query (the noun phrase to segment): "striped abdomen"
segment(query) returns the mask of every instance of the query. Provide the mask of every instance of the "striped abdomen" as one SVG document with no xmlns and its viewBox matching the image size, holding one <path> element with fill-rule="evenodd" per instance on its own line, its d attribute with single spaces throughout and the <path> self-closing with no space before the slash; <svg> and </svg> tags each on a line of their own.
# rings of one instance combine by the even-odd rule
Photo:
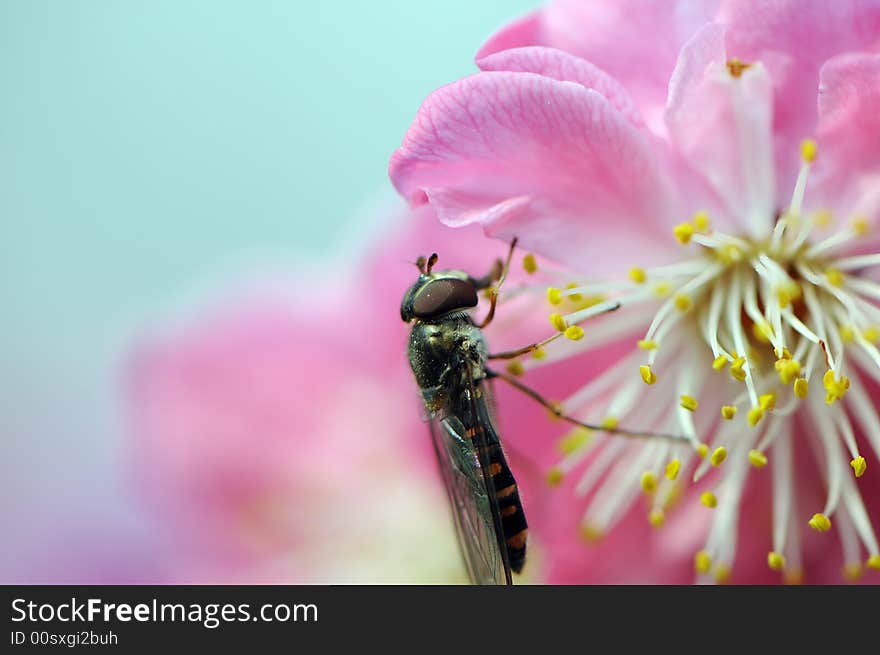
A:
<svg viewBox="0 0 880 655">
<path fill-rule="evenodd" d="M 506 543 L 510 567 L 516 573 L 521 572 L 525 562 L 527 537 L 528 529 L 516 482 L 511 472 L 499 443 L 495 442 L 489 445 L 489 470 L 494 486 L 503 528 L 503 537 Z"/>
<path fill-rule="evenodd" d="M 494 423 L 490 407 L 491 390 L 479 382 L 472 388 L 473 400 L 464 395 L 452 395 L 452 404 L 453 412 L 463 423 L 467 438 L 473 440 L 473 444 L 482 450 L 479 454 L 479 461 L 487 463 L 487 471 L 492 482 L 497 503 L 497 518 L 500 522 L 501 534 L 496 534 L 500 547 L 504 546 L 508 556 L 508 563 L 511 570 L 519 574 L 525 565 L 528 528 L 516 482 L 506 460 Z"/>
</svg>

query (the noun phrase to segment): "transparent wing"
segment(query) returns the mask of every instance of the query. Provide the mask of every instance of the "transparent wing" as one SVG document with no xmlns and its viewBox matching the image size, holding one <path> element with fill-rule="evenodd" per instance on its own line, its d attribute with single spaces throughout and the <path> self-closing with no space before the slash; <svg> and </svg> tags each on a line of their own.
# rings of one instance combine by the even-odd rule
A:
<svg viewBox="0 0 880 655">
<path fill-rule="evenodd" d="M 443 419 L 431 421 L 431 432 L 443 479 L 448 493 L 456 531 L 467 570 L 472 583 L 494 585 L 510 584 L 510 574 L 505 555 L 501 550 L 493 509 L 494 497 L 490 496 L 491 480 L 486 479 L 474 444 L 467 438 L 464 426 L 456 416 L 449 416 Z"/>
</svg>

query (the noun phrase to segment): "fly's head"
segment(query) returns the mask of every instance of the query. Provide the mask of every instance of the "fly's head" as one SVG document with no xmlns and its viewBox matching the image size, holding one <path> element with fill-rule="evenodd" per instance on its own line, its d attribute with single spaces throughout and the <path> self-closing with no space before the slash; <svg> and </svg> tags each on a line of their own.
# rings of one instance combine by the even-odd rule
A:
<svg viewBox="0 0 880 655">
<path fill-rule="evenodd" d="M 433 267 L 437 260 L 437 255 L 433 254 L 426 260 L 420 257 L 417 263 L 420 271 L 420 276 L 404 295 L 401 305 L 401 319 L 407 323 L 417 320 L 421 322 L 439 322 L 450 315 L 475 307 L 478 303 L 478 283 L 472 278 L 462 271 L 432 271 Z"/>
</svg>

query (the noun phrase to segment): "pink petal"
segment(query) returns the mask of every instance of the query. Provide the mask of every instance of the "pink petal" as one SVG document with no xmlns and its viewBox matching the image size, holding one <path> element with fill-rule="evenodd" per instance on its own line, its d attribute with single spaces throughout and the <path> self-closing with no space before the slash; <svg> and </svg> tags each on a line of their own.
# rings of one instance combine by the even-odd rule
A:
<svg viewBox="0 0 880 655">
<path fill-rule="evenodd" d="M 640 127 L 643 123 L 638 107 L 620 83 L 603 71 L 587 61 L 563 51 L 544 47 L 524 47 L 504 51 L 476 60 L 480 70 L 489 71 L 528 72 L 535 73 L 557 80 L 575 82 L 585 87 L 594 89 L 604 96 L 615 108 L 635 125 Z"/>
<path fill-rule="evenodd" d="M 477 62 L 493 54 L 509 49 L 530 46 L 552 45 L 544 27 L 544 14 L 546 9 L 530 13 L 507 24 L 490 37 L 480 48 L 475 55 Z"/>
<path fill-rule="evenodd" d="M 753 65 L 736 78 L 727 69 L 723 27 L 710 23 L 702 28 L 683 48 L 670 83 L 666 120 L 671 139 L 684 158 L 701 170 L 720 196 L 726 200 L 727 212 L 722 223 L 738 221 L 754 233 L 764 233 L 772 224 L 777 201 L 774 197 L 772 137 L 772 91 L 766 70 L 760 65 Z"/>
<path fill-rule="evenodd" d="M 669 225 L 677 214 L 671 182 L 663 173 L 649 141 L 597 91 L 529 73 L 488 72 L 474 75 L 436 91 L 424 102 L 400 149 L 391 158 L 390 175 L 397 189 L 412 202 L 431 202 L 444 222 L 453 225 L 481 222 L 490 234 L 502 237 L 519 236 L 525 247 L 569 263 L 577 262 L 581 270 L 599 266 L 612 268 L 633 265 L 623 254 L 637 250 L 640 258 L 663 259 L 662 247 L 650 246 L 643 252 L 636 243 L 671 242 L 660 226 Z"/>
<path fill-rule="evenodd" d="M 880 125 L 880 55 L 842 55 L 827 62 L 822 68 L 819 98 L 819 122 L 817 133 L 819 152 L 807 196 L 812 206 L 830 208 L 842 223 L 859 215 L 880 226 Z M 861 248 L 876 248 L 878 237 L 874 229 L 875 237 L 854 247 Z"/>
<path fill-rule="evenodd" d="M 591 62 L 622 82 L 643 108 L 646 121 L 653 127 L 661 116 L 669 78 L 674 66 L 678 50 L 697 28 L 712 18 L 718 5 L 715 0 L 697 3 L 665 0 L 625 0 L 614 2 L 584 2 L 577 0 L 557 0 L 542 10 L 518 20 L 503 28 L 486 42 L 477 53 L 478 60 L 501 50 L 530 45 L 545 45 L 567 51 Z"/>
<path fill-rule="evenodd" d="M 819 123 L 817 133 L 821 149 L 821 157 L 817 164 L 817 174 L 822 164 L 844 176 L 880 169 L 880 55 L 844 55 L 827 62 L 821 70 L 821 82 L 819 96 Z"/>
<path fill-rule="evenodd" d="M 727 27 L 727 49 L 730 56 L 746 61 L 761 61 L 769 71 L 775 86 L 774 130 L 777 140 L 777 178 L 780 188 L 791 189 L 797 172 L 798 161 L 797 148 L 800 140 L 813 134 L 817 121 L 816 94 L 819 84 L 819 71 L 825 61 L 840 53 L 869 50 L 875 52 L 880 51 L 880 6 L 877 2 L 860 0 L 839 0 L 820 2 L 805 2 L 801 0 L 781 0 L 757 4 L 752 0 L 726 0 L 720 14 Z"/>
</svg>

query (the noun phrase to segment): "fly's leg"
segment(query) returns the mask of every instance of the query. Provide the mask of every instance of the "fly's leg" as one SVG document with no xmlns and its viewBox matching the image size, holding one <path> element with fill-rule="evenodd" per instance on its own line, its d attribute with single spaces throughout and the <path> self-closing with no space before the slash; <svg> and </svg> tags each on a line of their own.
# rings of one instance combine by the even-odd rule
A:
<svg viewBox="0 0 880 655">
<path fill-rule="evenodd" d="M 512 241 L 510 247 L 506 260 L 496 259 L 490 271 L 484 276 L 480 278 L 475 278 L 471 277 L 470 280 L 478 291 L 489 288 L 493 283 L 498 282 L 496 288 L 500 286 L 506 276 L 509 269 L 515 247 L 519 239 L 515 237 Z"/>
<path fill-rule="evenodd" d="M 693 440 L 686 436 L 662 433 L 650 431 L 633 430 L 587 423 L 579 420 L 565 413 L 561 406 L 546 399 L 536 391 L 521 382 L 512 376 L 487 369 L 486 374 L 489 379 L 497 378 L 506 382 L 516 389 L 525 394 L 549 410 L 552 414 L 560 419 L 577 426 L 599 431 L 631 437 L 642 437 L 659 438 L 689 443 Z"/>
<path fill-rule="evenodd" d="M 533 343 L 515 350 L 501 352 L 488 355 L 488 359 L 512 359 L 535 351 L 545 346 L 563 336 L 564 332 L 558 332 L 553 335 L 541 341 Z M 615 302 L 602 307 L 596 306 L 597 311 L 593 316 L 604 314 L 619 309 L 621 305 Z"/>
<path fill-rule="evenodd" d="M 491 354 L 488 355 L 488 359 L 512 359 L 535 351 L 558 339 L 564 333 L 557 333 L 539 342 L 536 342 L 515 350 Z"/>
<path fill-rule="evenodd" d="M 514 250 L 518 240 L 515 236 L 511 243 L 506 260 L 503 264 L 500 260 L 496 260 L 495 264 L 489 274 L 482 278 L 478 279 L 471 279 L 478 290 L 485 288 L 489 288 L 490 305 L 488 313 L 482 322 L 478 327 L 481 329 L 489 325 L 494 317 L 499 293 L 502 285 L 505 280 L 510 267 Z"/>
</svg>

